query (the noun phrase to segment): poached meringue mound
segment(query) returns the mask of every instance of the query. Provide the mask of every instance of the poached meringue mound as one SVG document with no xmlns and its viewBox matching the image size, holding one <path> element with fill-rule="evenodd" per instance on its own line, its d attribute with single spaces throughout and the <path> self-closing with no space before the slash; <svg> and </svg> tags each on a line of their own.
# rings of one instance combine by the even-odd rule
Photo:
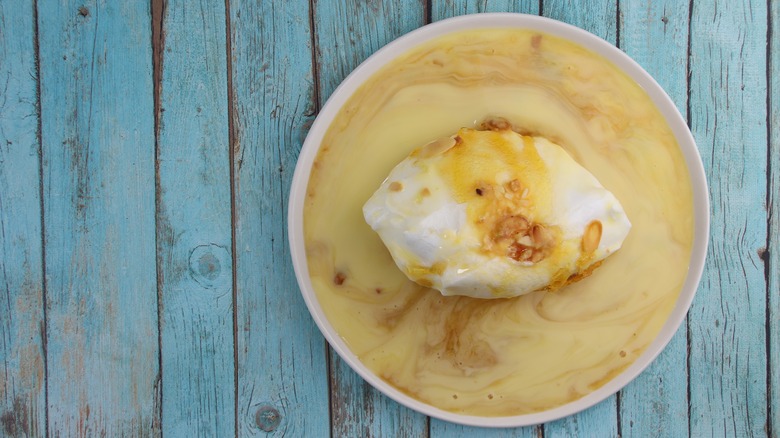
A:
<svg viewBox="0 0 780 438">
<path fill-rule="evenodd" d="M 542 137 L 525 136 L 509 129 L 478 130 L 463 128 L 456 135 L 435 141 L 415 150 L 392 170 L 386 179 L 363 207 L 364 220 L 377 232 L 397 265 L 407 277 L 421 285 L 435 289 L 447 296 L 460 295 L 478 298 L 509 298 L 540 290 L 553 291 L 589 275 L 607 257 L 620 248 L 630 229 L 631 225 L 619 201 L 561 147 Z"/>
</svg>

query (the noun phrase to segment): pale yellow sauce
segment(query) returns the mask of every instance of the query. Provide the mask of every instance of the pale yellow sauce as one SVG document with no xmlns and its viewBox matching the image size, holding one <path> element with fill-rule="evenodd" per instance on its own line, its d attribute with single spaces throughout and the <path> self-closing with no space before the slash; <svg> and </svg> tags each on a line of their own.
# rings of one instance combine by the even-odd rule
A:
<svg viewBox="0 0 780 438">
<path fill-rule="evenodd" d="M 522 30 L 480 30 L 455 34 L 422 45 L 375 74 L 345 105 L 326 135 L 312 173 L 305 210 L 305 231 L 309 268 L 318 299 L 330 323 L 367 367 L 397 388 L 422 401 L 445 410 L 481 416 L 515 415 L 543 410 L 575 400 L 603 385 L 635 360 L 657 335 L 674 305 L 686 275 L 692 245 L 693 215 L 690 181 L 681 152 L 665 120 L 642 89 L 610 63 L 574 43 Z M 364 222 L 361 207 L 396 164 L 414 149 L 436 139 L 454 134 L 460 127 L 474 127 L 488 116 L 501 116 L 534 135 L 544 136 L 562 146 L 620 200 L 633 226 L 621 250 L 610 257 L 589 277 L 553 293 L 539 292 L 513 299 L 489 300 L 443 296 L 409 281 L 397 268 L 377 235 Z"/>
</svg>

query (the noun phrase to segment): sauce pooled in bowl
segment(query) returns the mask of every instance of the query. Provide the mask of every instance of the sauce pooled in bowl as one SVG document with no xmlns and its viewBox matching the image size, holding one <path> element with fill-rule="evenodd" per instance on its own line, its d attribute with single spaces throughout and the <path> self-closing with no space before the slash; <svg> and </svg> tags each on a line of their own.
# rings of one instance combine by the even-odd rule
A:
<svg viewBox="0 0 780 438">
<path fill-rule="evenodd" d="M 693 235 L 693 207 L 691 185 L 685 162 L 670 128 L 645 92 L 610 62 L 572 42 L 525 29 L 463 31 L 426 42 L 386 66 L 365 83 L 343 107 L 326 134 L 311 173 L 304 212 L 304 233 L 310 274 L 318 302 L 335 329 L 367 367 L 395 387 L 421 401 L 448 411 L 480 416 L 510 416 L 545 410 L 577 399 L 603 385 L 633 362 L 656 336 L 674 306 L 686 276 Z M 632 226 L 621 248 L 588 277 L 553 292 L 533 292 L 516 298 L 489 300 L 457 296 L 448 297 L 409 280 L 397 267 L 378 235 L 365 222 L 361 208 L 394 167 L 415 148 L 465 128 L 477 128 L 481 121 L 493 117 L 504 118 L 526 135 L 548 139 L 561 147 L 619 200 Z"/>
</svg>

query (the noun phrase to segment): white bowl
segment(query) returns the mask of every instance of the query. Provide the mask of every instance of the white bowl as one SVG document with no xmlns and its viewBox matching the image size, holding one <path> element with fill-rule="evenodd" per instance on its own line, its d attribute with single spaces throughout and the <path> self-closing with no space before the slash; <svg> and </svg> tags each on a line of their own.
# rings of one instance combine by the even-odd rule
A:
<svg viewBox="0 0 780 438">
<path fill-rule="evenodd" d="M 669 342 L 684 319 L 694 297 L 703 269 L 707 249 L 709 232 L 709 201 L 707 184 L 701 159 L 694 141 L 685 121 L 669 97 L 652 77 L 623 52 L 604 40 L 579 28 L 547 18 L 513 13 L 495 13 L 463 16 L 441 21 L 425 26 L 399 38 L 372 55 L 350 74 L 335 91 L 317 117 L 302 147 L 293 178 L 290 195 L 288 216 L 289 238 L 294 269 L 303 297 L 314 320 L 329 343 L 343 359 L 365 380 L 389 397 L 410 408 L 435 418 L 466 425 L 489 427 L 515 427 L 544 423 L 576 413 L 595 405 L 618 391 L 640 374 L 658 355 Z M 303 223 L 304 202 L 311 169 L 322 140 L 332 121 L 344 104 L 365 81 L 393 59 L 424 42 L 454 32 L 484 28 L 522 28 L 536 30 L 573 41 L 608 59 L 632 78 L 646 91 L 667 121 L 673 132 L 685 158 L 692 184 L 695 216 L 694 240 L 688 273 L 675 307 L 657 337 L 637 360 L 623 372 L 601 387 L 578 400 L 542 412 L 508 417 L 484 417 L 463 415 L 449 412 L 421 402 L 401 392 L 371 372 L 347 346 L 328 321 L 316 298 L 309 275 L 304 242 Z"/>
</svg>

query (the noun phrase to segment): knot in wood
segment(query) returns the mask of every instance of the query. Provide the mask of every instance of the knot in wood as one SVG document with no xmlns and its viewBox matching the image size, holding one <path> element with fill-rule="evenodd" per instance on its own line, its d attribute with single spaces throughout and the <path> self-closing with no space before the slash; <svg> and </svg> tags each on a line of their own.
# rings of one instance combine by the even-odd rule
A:
<svg viewBox="0 0 780 438">
<path fill-rule="evenodd" d="M 276 429 L 279 425 L 281 421 L 281 415 L 278 410 L 270 406 L 262 406 L 257 411 L 255 417 L 255 422 L 260 429 L 266 432 L 270 432 Z"/>
<path fill-rule="evenodd" d="M 202 286 L 208 289 L 213 289 L 218 287 L 222 282 L 229 286 L 231 265 L 230 254 L 224 247 L 214 244 L 207 244 L 195 247 L 190 254 L 190 273 L 193 279 Z"/>
</svg>

